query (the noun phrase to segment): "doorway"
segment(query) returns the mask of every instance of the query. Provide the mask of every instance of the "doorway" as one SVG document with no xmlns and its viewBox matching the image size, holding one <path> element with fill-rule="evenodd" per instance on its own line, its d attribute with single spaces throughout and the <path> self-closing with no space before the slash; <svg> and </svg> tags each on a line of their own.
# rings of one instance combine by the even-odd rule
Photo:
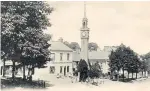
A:
<svg viewBox="0 0 150 91">
<path fill-rule="evenodd" d="M 64 68 L 64 76 L 66 76 L 66 65 Z"/>
</svg>

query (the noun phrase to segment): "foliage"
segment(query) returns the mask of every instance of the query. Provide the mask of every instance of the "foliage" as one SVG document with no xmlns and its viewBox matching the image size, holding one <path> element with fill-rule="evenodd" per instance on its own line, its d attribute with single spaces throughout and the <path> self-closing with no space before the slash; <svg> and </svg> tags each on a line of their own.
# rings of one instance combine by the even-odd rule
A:
<svg viewBox="0 0 150 91">
<path fill-rule="evenodd" d="M 110 66 L 110 70 L 113 71 L 117 71 L 115 70 L 120 71 L 121 69 L 126 70 L 129 72 L 137 72 L 139 67 L 140 67 L 140 61 L 136 53 L 128 47 L 124 46 L 126 45 L 121 44 L 116 50 L 117 51 L 112 51 L 109 57 L 110 61 L 109 66 Z"/>
<path fill-rule="evenodd" d="M 47 16 L 50 15 L 53 10 L 46 2 L 40 1 L 2 1 L 1 4 L 1 29 L 1 42 L 2 46 L 1 53 L 3 54 L 2 57 L 8 59 L 13 60 L 13 62 L 16 62 L 23 63 L 23 65 L 36 66 L 40 67 L 41 66 L 49 59 L 49 55 L 50 51 L 49 52 L 48 47 L 50 46 L 48 43 L 50 36 L 43 33 L 44 28 L 45 29 L 47 29 L 48 26 L 52 26 L 51 25 Z M 13 67 L 14 69 L 14 64 Z"/>
<path fill-rule="evenodd" d="M 69 48 L 70 46 L 69 42 L 65 41 L 64 40 L 64 44 L 68 46 Z"/>
<path fill-rule="evenodd" d="M 148 70 L 148 63 L 145 59 L 144 61 L 141 61 L 141 66 L 140 67 L 141 71 L 145 72 L 146 71 Z"/>
<path fill-rule="evenodd" d="M 49 20 L 47 16 L 48 15 L 52 12 L 53 9 L 47 4 L 45 2 L 31 1 L 33 2 L 25 1 L 2 1 L 1 4 L 2 5 L 1 9 L 2 19 L 1 17 L 2 23 L 1 35 L 2 37 L 2 54 L 8 54 L 8 56 L 10 56 L 17 54 L 21 54 L 23 50 L 27 49 L 27 45 L 31 46 L 30 47 L 29 49 L 35 47 L 41 47 L 45 42 L 47 46 L 47 44 L 43 37 L 43 32 L 42 30 L 47 28 L 47 26 L 50 26 Z M 8 58 L 10 57 L 6 57 Z"/>
<path fill-rule="evenodd" d="M 94 51 L 92 50 L 97 51 L 98 47 L 98 45 L 96 43 L 92 42 L 88 44 L 88 48 L 90 51 Z"/>
<path fill-rule="evenodd" d="M 46 61 L 50 60 L 49 55 L 50 55 L 50 51 L 48 49 L 50 45 L 51 44 L 46 43 L 48 42 L 44 40 L 48 40 L 46 39 L 45 38 L 43 34 L 43 39 L 41 39 L 41 41 L 37 44 L 34 45 L 29 42 L 25 42 L 27 43 L 25 44 L 23 49 L 22 52 L 21 60 L 23 60 L 20 62 L 26 65 L 33 65 L 35 67 L 41 67 L 44 63 L 45 65 Z"/>
<path fill-rule="evenodd" d="M 81 59 L 79 62 L 77 69 L 79 73 L 80 71 L 79 82 L 83 81 L 84 83 L 85 81 L 88 76 L 87 72 L 88 74 L 88 66 L 86 62 L 86 61 Z"/>
<path fill-rule="evenodd" d="M 144 59 L 146 59 L 150 58 L 150 52 L 148 52 L 148 53 L 144 55 Z"/>
<path fill-rule="evenodd" d="M 71 49 L 75 50 L 80 49 L 80 47 L 78 43 L 76 42 L 72 42 L 70 43 L 66 41 L 64 41 L 64 44 L 71 48 Z M 98 47 L 99 46 L 95 43 L 92 42 L 88 44 L 88 48 L 90 51 L 95 50 L 93 51 L 97 51 Z"/>
<path fill-rule="evenodd" d="M 80 49 L 80 47 L 78 43 L 76 42 L 72 42 L 70 43 L 66 41 L 62 42 L 70 48 L 74 50 L 75 51 L 79 49 Z"/>
<path fill-rule="evenodd" d="M 150 52 L 148 52 L 148 53 L 142 56 L 144 61 L 144 66 L 146 67 L 143 67 L 143 69 L 148 71 L 149 74 L 150 72 Z"/>
<path fill-rule="evenodd" d="M 80 49 L 80 47 L 78 43 L 76 42 L 71 42 L 69 45 L 70 48 L 74 50 Z"/>
<path fill-rule="evenodd" d="M 98 62 L 96 62 L 96 63 L 92 65 L 90 70 L 89 71 L 89 76 L 92 78 L 96 77 L 97 78 L 101 76 L 102 74 L 101 68 Z"/>
<path fill-rule="evenodd" d="M 88 66 L 86 62 L 86 61 L 81 59 L 79 62 L 78 67 L 77 66 L 78 72 L 88 71 L 86 70 L 88 70 Z"/>
</svg>

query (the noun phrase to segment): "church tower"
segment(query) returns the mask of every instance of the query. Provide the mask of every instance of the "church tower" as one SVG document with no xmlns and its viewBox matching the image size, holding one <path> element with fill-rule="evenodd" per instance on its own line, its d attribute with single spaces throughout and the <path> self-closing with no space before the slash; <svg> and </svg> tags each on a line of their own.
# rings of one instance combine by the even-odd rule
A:
<svg viewBox="0 0 150 91">
<path fill-rule="evenodd" d="M 88 64 L 89 66 L 88 59 L 89 59 L 88 54 L 88 50 L 89 36 L 89 31 L 88 24 L 88 20 L 86 16 L 86 4 L 84 1 L 84 16 L 82 22 L 82 27 L 80 31 L 82 32 L 80 32 L 81 34 L 81 59 L 84 59 Z"/>
</svg>

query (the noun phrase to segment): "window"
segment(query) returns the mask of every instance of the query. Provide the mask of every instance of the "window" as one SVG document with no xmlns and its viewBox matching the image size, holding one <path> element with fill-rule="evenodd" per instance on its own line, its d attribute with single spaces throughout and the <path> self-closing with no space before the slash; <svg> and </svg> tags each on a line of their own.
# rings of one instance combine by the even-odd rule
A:
<svg viewBox="0 0 150 91">
<path fill-rule="evenodd" d="M 55 53 L 51 53 L 51 60 L 54 61 L 55 59 Z"/>
<path fill-rule="evenodd" d="M 67 72 L 69 72 L 69 66 L 67 66 Z"/>
<path fill-rule="evenodd" d="M 69 60 L 69 58 L 70 54 L 68 52 L 67 54 L 67 60 Z"/>
<path fill-rule="evenodd" d="M 62 73 L 62 66 L 60 66 L 60 73 Z"/>
<path fill-rule="evenodd" d="M 63 57 L 63 53 L 60 53 L 60 59 L 61 61 Z"/>
<path fill-rule="evenodd" d="M 55 67 L 54 66 L 50 66 L 50 73 L 53 73 L 51 74 L 55 73 Z"/>
</svg>

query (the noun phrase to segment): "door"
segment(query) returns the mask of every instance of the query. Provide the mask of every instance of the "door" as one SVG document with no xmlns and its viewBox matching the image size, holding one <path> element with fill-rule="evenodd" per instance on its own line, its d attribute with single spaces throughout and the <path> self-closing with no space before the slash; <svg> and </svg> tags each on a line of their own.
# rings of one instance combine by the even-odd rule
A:
<svg viewBox="0 0 150 91">
<path fill-rule="evenodd" d="M 1 76 L 3 73 L 3 66 L 1 66 Z"/>
<path fill-rule="evenodd" d="M 66 76 L 66 65 L 64 68 L 64 76 Z"/>
</svg>

